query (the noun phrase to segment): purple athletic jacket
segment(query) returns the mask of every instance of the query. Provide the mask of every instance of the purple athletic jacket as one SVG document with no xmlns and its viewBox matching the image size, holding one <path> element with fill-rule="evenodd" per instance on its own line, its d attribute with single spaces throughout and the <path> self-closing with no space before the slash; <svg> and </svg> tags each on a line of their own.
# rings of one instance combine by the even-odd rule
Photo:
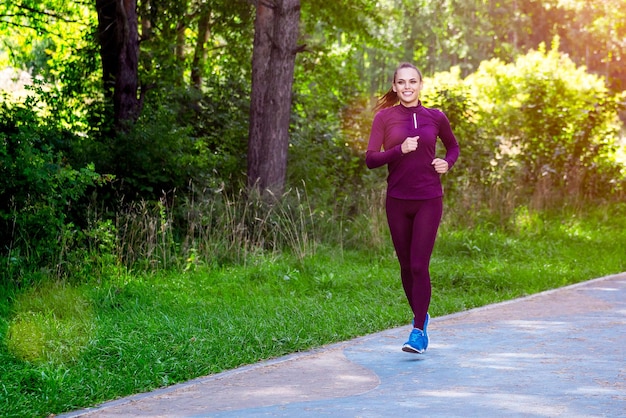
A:
<svg viewBox="0 0 626 418">
<path fill-rule="evenodd" d="M 436 157 L 436 145 L 438 136 L 441 140 L 446 150 L 445 159 L 448 163 L 450 168 L 454 165 L 459 155 L 459 145 L 452 131 L 449 121 L 444 113 L 437 109 L 426 108 L 420 104 L 416 107 L 406 107 L 401 104 L 380 110 L 374 117 L 366 155 L 366 164 L 369 169 L 376 168 L 388 164 L 387 195 L 399 199 L 422 200 L 435 198 L 443 196 L 443 192 L 439 175 L 431 164 L 432 160 Z M 419 135 L 417 150 L 406 154 L 402 154 L 401 147 L 402 142 L 408 137 Z"/>
</svg>

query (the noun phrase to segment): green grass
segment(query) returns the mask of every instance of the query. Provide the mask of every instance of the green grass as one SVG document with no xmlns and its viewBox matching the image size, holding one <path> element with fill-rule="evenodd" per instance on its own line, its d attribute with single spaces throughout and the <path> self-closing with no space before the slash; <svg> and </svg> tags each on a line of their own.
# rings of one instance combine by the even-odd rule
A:
<svg viewBox="0 0 626 418">
<path fill-rule="evenodd" d="M 189 271 L 139 275 L 119 273 L 119 267 L 106 279 L 79 284 L 38 285 L 19 289 L 5 285 L 0 291 L 0 415 L 8 417 L 42 417 L 76 409 L 271 358 L 379 331 L 391 327 L 408 324 L 411 316 L 399 282 L 397 262 L 389 244 L 380 250 L 352 250 L 320 246 L 311 256 L 257 256 L 243 266 L 210 267 L 199 265 Z M 591 216 L 519 213 L 510 224 L 500 228 L 486 223 L 469 229 L 453 229 L 443 224 L 432 261 L 433 293 L 431 316 L 439 316 L 626 270 L 626 218 L 623 207 L 596 210 Z"/>
</svg>

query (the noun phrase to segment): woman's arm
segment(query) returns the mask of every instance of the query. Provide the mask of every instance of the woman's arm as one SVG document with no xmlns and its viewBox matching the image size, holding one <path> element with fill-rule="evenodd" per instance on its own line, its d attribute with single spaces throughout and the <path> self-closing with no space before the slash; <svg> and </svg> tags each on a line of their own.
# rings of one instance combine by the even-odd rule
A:
<svg viewBox="0 0 626 418">
<path fill-rule="evenodd" d="M 439 124 L 439 136 L 446 150 L 446 154 L 443 159 L 448 163 L 448 169 L 452 168 L 452 167 L 456 162 L 460 154 L 460 148 L 457 140 L 453 132 L 448 119 L 446 115 L 442 111 L 441 116 L 442 114 Z"/>
<path fill-rule="evenodd" d="M 385 128 L 384 118 L 381 112 L 378 112 L 375 116 L 372 125 L 365 161 L 368 168 L 373 169 L 384 165 L 396 159 L 401 157 L 403 153 L 401 144 L 393 147 L 387 150 L 382 150 L 384 142 Z"/>
</svg>

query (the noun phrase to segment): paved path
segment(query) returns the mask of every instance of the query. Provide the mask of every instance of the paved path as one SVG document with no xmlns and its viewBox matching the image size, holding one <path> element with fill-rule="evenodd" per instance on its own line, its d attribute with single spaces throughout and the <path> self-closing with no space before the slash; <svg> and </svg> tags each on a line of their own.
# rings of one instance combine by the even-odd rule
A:
<svg viewBox="0 0 626 418">
<path fill-rule="evenodd" d="M 432 319 L 428 329 L 432 342 L 424 355 L 403 353 L 400 349 L 410 330 L 409 326 L 389 330 L 353 340 L 195 380 L 190 382 L 104 404 L 99 407 L 63 415 L 69 417 L 102 418 L 117 417 L 391 417 L 397 416 L 440 417 L 626 417 L 626 272 L 508 302 Z"/>
</svg>

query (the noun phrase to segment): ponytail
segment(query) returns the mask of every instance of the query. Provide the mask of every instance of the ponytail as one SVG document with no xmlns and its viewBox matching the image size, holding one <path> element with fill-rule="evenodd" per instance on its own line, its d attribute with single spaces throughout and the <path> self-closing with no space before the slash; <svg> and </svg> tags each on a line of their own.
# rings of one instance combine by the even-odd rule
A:
<svg viewBox="0 0 626 418">
<path fill-rule="evenodd" d="M 384 95 L 377 100 L 377 103 L 374 109 L 375 113 L 382 109 L 394 106 L 399 101 L 397 93 L 391 87 Z"/>
</svg>

